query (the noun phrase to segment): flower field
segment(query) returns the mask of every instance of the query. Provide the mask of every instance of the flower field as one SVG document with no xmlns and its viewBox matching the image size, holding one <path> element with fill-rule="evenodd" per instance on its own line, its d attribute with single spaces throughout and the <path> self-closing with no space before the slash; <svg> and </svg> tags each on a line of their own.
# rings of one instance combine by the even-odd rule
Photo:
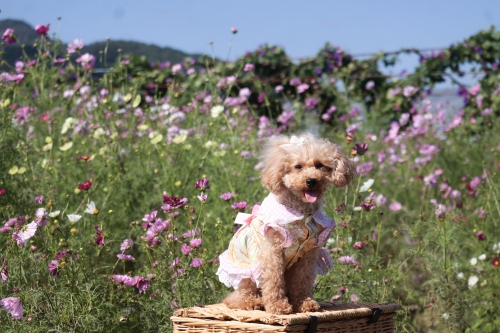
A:
<svg viewBox="0 0 500 333">
<path fill-rule="evenodd" d="M 360 61 L 336 46 L 326 45 L 316 57 L 296 63 L 291 61 L 282 48 L 265 45 L 233 62 L 221 62 L 212 58 L 188 59 L 180 64 L 154 63 L 127 55 L 104 71 L 106 49 L 99 56 L 81 52 L 85 41 L 76 40 L 67 45 L 50 36 L 49 26 L 36 26 L 38 57 L 21 59 L 0 73 L 0 273 L 0 332 L 147 332 L 172 331 L 169 318 L 176 308 L 221 301 L 228 291 L 217 279 L 218 255 L 225 249 L 237 226 L 233 222 L 237 212 L 248 212 L 268 195 L 259 182 L 259 149 L 267 136 L 310 132 L 342 145 L 358 165 L 358 176 L 347 189 L 329 189 L 324 210 L 338 223 L 327 244 L 336 266 L 327 275 L 318 277 L 314 298 L 336 302 L 395 302 L 404 306 L 396 318 L 397 332 L 497 332 L 500 325 L 499 277 L 500 266 L 500 120 L 499 31 L 485 30 L 439 52 L 420 54 L 418 50 L 400 51 L 420 56 L 420 64 L 414 73 L 388 78 L 381 69 L 396 63 L 398 55 L 382 54 Z M 432 103 L 428 96 L 439 83 L 450 77 L 463 101 L 459 109 L 443 103 Z M 472 64 L 479 78 L 472 86 L 460 84 L 461 65 Z M 10 29 L 3 34 L 3 44 L 17 43 L 16 32 Z"/>
</svg>

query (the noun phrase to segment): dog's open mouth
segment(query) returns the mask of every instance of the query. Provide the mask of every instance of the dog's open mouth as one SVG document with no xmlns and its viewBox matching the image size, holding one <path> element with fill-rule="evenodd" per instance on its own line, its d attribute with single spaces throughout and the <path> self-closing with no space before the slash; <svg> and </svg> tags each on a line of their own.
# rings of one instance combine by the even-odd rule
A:
<svg viewBox="0 0 500 333">
<path fill-rule="evenodd" d="M 319 193 L 318 191 L 310 190 L 305 190 L 304 193 L 304 195 L 306 199 L 309 203 L 313 203 L 317 200 Z"/>
</svg>

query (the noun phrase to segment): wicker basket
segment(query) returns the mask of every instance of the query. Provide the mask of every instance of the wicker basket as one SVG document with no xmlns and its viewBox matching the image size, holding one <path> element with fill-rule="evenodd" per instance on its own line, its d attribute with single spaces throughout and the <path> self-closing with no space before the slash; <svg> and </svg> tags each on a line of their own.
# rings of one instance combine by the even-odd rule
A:
<svg viewBox="0 0 500 333">
<path fill-rule="evenodd" d="M 394 332 L 394 317 L 401 306 L 397 304 L 377 304 L 373 303 L 353 304 L 348 303 L 338 304 L 322 302 L 320 312 L 314 312 L 285 315 L 275 315 L 258 310 L 253 311 L 230 309 L 222 304 L 208 305 L 204 307 L 191 307 L 177 310 L 171 318 L 174 326 L 174 333 L 194 333 L 207 332 L 218 333 L 245 332 L 249 333 L 260 332 L 306 332 L 367 333 L 372 332 L 383 333 Z"/>
</svg>

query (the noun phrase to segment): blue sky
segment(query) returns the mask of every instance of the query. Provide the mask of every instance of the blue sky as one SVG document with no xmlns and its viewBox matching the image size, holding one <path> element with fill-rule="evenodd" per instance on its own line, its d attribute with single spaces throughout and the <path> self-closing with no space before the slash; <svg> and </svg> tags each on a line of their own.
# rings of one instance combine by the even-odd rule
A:
<svg viewBox="0 0 500 333">
<path fill-rule="evenodd" d="M 87 44 L 107 38 L 141 41 L 175 48 L 186 52 L 211 53 L 209 41 L 214 41 L 215 55 L 224 60 L 227 56 L 231 37 L 230 28 L 234 26 L 239 30 L 233 41 L 231 55 L 232 59 L 264 43 L 283 45 L 291 57 L 305 57 L 314 55 L 327 41 L 354 54 L 396 50 L 405 47 L 430 48 L 445 47 L 492 25 L 500 26 L 500 0 L 398 0 L 319 0 L 299 1 L 255 0 L 251 1 L 207 0 L 158 1 L 148 0 L 88 0 L 84 1 L 66 0 L 17 0 L 6 1 L 0 5 L 0 19 L 10 18 L 23 20 L 32 25 L 51 23 L 51 32 L 56 32 L 62 40 L 68 42 L 75 38 L 83 39 Z M 405 58 L 397 67 L 398 71 L 404 68 L 411 70 L 417 61 Z"/>
</svg>

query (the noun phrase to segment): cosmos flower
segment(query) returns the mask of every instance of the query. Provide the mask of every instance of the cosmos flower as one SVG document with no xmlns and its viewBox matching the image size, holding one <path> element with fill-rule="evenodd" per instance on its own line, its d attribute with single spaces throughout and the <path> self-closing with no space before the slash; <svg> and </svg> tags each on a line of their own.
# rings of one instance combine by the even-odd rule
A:
<svg viewBox="0 0 500 333">
<path fill-rule="evenodd" d="M 244 202 L 237 202 L 231 205 L 231 207 L 235 210 L 243 210 L 247 208 L 247 202 L 243 201 Z"/>
<path fill-rule="evenodd" d="M 15 232 L 14 232 L 12 237 L 16 240 L 18 246 L 20 247 L 24 245 L 26 241 L 34 236 L 36 232 L 37 228 L 37 223 L 33 221 L 33 222 L 30 223 L 22 227 L 19 231 Z"/>
<path fill-rule="evenodd" d="M 52 260 L 52 261 L 48 263 L 48 265 L 49 273 L 53 276 L 55 276 L 59 274 L 59 261 L 57 260 Z"/>
<path fill-rule="evenodd" d="M 88 53 L 83 54 L 83 55 L 76 59 L 76 62 L 81 63 L 82 67 L 85 69 L 92 69 L 95 63 L 96 59 L 94 56 Z"/>
<path fill-rule="evenodd" d="M 48 31 L 49 31 L 49 25 L 40 25 L 40 24 L 35 26 L 35 31 L 38 35 L 42 36 L 46 36 Z"/>
<path fill-rule="evenodd" d="M 96 215 L 99 213 L 99 212 L 96 207 L 95 203 L 92 200 L 88 205 L 87 203 L 87 207 L 84 212 L 85 213 Z"/>
<path fill-rule="evenodd" d="M 187 255 L 193 251 L 193 249 L 189 246 L 188 245 L 183 243 L 182 245 L 181 243 L 181 250 L 182 254 L 186 256 Z"/>
<path fill-rule="evenodd" d="M 202 239 L 200 238 L 195 238 L 190 240 L 190 245 L 194 248 L 198 248 L 202 243 Z"/>
<path fill-rule="evenodd" d="M 78 222 L 81 218 L 82 217 L 81 215 L 73 214 L 67 214 L 67 216 L 70 221 L 70 222 L 74 223 Z"/>
<path fill-rule="evenodd" d="M 67 49 L 68 53 L 72 54 L 79 50 L 80 50 L 84 47 L 84 43 L 83 40 L 78 39 L 74 39 L 71 43 L 68 44 Z"/>
<path fill-rule="evenodd" d="M 190 264 L 191 267 L 195 268 L 199 267 L 203 264 L 203 260 L 200 258 L 193 258 Z"/>
<path fill-rule="evenodd" d="M 203 203 L 205 203 L 207 201 L 208 195 L 203 193 L 202 193 L 196 197 Z"/>
<path fill-rule="evenodd" d="M 15 35 L 14 30 L 8 27 L 2 36 L 3 41 L 4 40 L 6 44 L 12 44 L 16 42 L 17 40 L 17 35 Z"/>
<path fill-rule="evenodd" d="M 14 297 L 8 297 L 1 300 L 0 301 L 0 306 L 2 306 L 4 310 L 5 310 L 11 314 L 13 318 L 18 319 L 18 320 L 23 318 L 23 309 L 21 301 L 18 298 Z"/>
<path fill-rule="evenodd" d="M 96 234 L 94 238 L 97 246 L 103 246 L 105 243 L 104 239 L 105 235 L 102 229 L 97 225 L 95 225 Z"/>
<path fill-rule="evenodd" d="M 354 258 L 355 257 L 349 256 L 341 256 L 340 258 L 339 256 L 339 261 L 345 264 L 355 264 L 356 262 Z"/>
<path fill-rule="evenodd" d="M 123 253 L 129 250 L 133 247 L 134 243 L 132 239 L 125 239 L 120 245 L 120 249 L 122 252 Z"/>
<path fill-rule="evenodd" d="M 79 190 L 85 190 L 85 191 L 89 190 L 92 185 L 92 182 L 88 181 L 85 182 L 78 185 L 78 187 Z"/>
<path fill-rule="evenodd" d="M 230 192 L 226 192 L 228 193 L 224 193 L 220 195 L 220 198 L 226 201 L 229 201 L 234 195 L 234 193 Z"/>
<path fill-rule="evenodd" d="M 117 256 L 120 260 L 129 261 L 134 261 L 136 260 L 133 256 L 124 254 L 118 254 Z"/>
<path fill-rule="evenodd" d="M 170 198 L 165 192 L 163 195 L 163 203 L 165 204 L 160 207 L 166 212 L 183 206 L 188 200 L 187 198 L 183 198 L 181 199 L 172 195 Z"/>
<path fill-rule="evenodd" d="M 195 184 L 195 188 L 203 190 L 207 190 L 210 189 L 209 182 L 210 181 L 206 178 L 205 178 L 198 180 Z"/>
</svg>

